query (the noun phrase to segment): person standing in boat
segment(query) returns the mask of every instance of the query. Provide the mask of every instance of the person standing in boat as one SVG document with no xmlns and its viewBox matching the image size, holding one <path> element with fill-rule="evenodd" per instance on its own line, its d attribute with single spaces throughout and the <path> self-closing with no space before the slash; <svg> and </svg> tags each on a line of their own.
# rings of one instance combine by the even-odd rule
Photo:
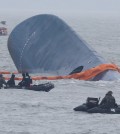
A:
<svg viewBox="0 0 120 134">
<path fill-rule="evenodd" d="M 3 86 L 3 85 L 7 86 L 7 84 L 2 74 L 0 74 L 0 90 Z"/>
<path fill-rule="evenodd" d="M 15 87 L 15 76 L 16 75 L 12 74 L 10 80 L 7 81 L 7 86 L 10 87 Z"/>
<path fill-rule="evenodd" d="M 116 101 L 114 97 L 113 95 L 112 97 L 113 92 L 112 91 L 108 91 L 105 96 L 102 100 L 99 107 L 102 108 L 108 109 L 113 108 L 115 108 L 117 106 Z"/>
</svg>

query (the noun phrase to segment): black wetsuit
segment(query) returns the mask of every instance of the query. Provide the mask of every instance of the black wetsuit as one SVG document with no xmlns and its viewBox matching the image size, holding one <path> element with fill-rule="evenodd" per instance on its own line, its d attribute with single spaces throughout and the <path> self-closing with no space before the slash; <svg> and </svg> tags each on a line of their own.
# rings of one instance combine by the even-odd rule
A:
<svg viewBox="0 0 120 134">
<path fill-rule="evenodd" d="M 30 77 L 26 77 L 25 79 L 24 86 L 26 87 L 30 87 L 31 82 L 32 84 Z"/>
<path fill-rule="evenodd" d="M 115 98 L 111 95 L 107 94 L 106 95 L 102 100 L 100 104 L 100 107 L 102 108 L 111 109 L 109 108 L 114 108 L 116 104 Z"/>
<path fill-rule="evenodd" d="M 32 84 L 32 80 L 28 74 L 27 76 L 23 77 L 22 81 L 18 84 L 19 86 L 24 87 L 30 87 L 30 84 Z"/>
<path fill-rule="evenodd" d="M 12 87 L 16 86 L 15 85 L 15 81 L 14 78 L 9 78 L 11 79 L 7 81 L 7 86 Z"/>
<path fill-rule="evenodd" d="M 7 84 L 3 77 L 1 77 L 0 80 L 0 90 L 3 86 L 3 84 L 6 85 L 7 85 Z"/>
</svg>

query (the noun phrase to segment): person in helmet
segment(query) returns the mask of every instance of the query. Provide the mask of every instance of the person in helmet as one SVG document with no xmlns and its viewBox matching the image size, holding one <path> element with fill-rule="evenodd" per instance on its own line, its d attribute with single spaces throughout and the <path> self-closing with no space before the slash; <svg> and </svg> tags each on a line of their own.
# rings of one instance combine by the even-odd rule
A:
<svg viewBox="0 0 120 134">
<path fill-rule="evenodd" d="M 102 100 L 100 104 L 100 107 L 103 108 L 110 109 L 111 108 L 115 108 L 117 106 L 116 101 L 114 97 L 113 95 L 112 97 L 113 92 L 112 91 L 108 91 L 105 96 Z"/>
<path fill-rule="evenodd" d="M 2 74 L 0 74 L 0 90 L 3 86 L 3 85 L 7 86 L 7 84 Z"/>
<path fill-rule="evenodd" d="M 15 79 L 14 81 L 15 76 L 16 75 L 12 74 L 10 80 L 7 81 L 7 86 L 10 87 L 15 87 Z"/>
</svg>

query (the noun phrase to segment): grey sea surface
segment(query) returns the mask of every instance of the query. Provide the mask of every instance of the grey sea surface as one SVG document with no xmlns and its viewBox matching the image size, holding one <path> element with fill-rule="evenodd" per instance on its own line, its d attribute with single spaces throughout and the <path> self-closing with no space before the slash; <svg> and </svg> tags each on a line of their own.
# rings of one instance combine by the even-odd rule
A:
<svg viewBox="0 0 120 134">
<path fill-rule="evenodd" d="M 52 81 L 56 87 L 49 92 L 41 92 L 25 90 L 9 89 L 0 89 L 0 134 L 120 134 L 120 114 L 113 115 L 107 114 L 89 114 L 82 112 L 77 112 L 73 111 L 73 108 L 85 102 L 87 97 L 99 97 L 103 98 L 105 94 L 108 90 L 112 90 L 116 99 L 117 103 L 120 104 L 120 80 L 116 81 L 98 81 L 94 82 L 90 81 L 83 81 L 71 79 L 72 80 L 56 80 Z M 74 17 L 71 16 L 67 17 L 62 17 L 77 33 L 80 36 L 89 44 L 99 53 L 106 59 L 110 62 L 120 65 L 120 17 L 116 16 L 98 16 Z M 16 68 L 9 54 L 7 47 L 7 42 L 8 36 L 0 36 L 0 70 L 12 71 L 16 71 Z M 10 35 L 11 30 L 21 21 L 17 19 L 7 21 L 7 26 L 9 30 Z M 34 83 L 43 83 L 48 81 L 34 81 Z"/>
</svg>

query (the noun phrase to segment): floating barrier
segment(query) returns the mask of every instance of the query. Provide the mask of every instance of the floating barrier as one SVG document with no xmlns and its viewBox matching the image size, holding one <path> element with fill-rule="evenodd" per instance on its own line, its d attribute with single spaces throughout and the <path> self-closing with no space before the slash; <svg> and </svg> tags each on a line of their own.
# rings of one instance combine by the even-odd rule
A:
<svg viewBox="0 0 120 134">
<path fill-rule="evenodd" d="M 83 71 L 79 73 L 76 73 L 64 76 L 39 76 L 31 77 L 33 81 L 34 80 L 51 80 L 66 79 L 73 79 L 86 80 L 90 80 L 92 79 L 101 73 L 105 71 L 111 70 L 116 71 L 120 73 L 120 69 L 117 65 L 113 64 L 102 64 L 100 65 L 99 65 L 93 68 Z M 11 72 L 7 71 L 1 71 L 0 74 L 11 74 Z M 22 77 L 15 77 L 15 80 L 22 80 Z M 3 77 L 7 80 L 11 79 L 8 77 L 7 77 Z M 17 72 L 15 73 L 14 71 L 15 74 L 20 74 Z"/>
</svg>

